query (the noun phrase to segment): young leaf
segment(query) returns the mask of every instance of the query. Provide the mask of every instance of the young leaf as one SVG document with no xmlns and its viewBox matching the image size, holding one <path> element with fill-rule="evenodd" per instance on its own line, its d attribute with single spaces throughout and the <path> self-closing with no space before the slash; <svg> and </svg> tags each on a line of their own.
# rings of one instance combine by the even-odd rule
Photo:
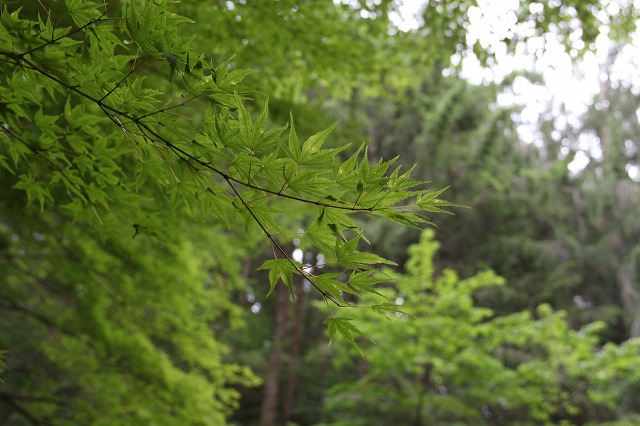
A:
<svg viewBox="0 0 640 426">
<path fill-rule="evenodd" d="M 357 245 L 361 237 L 359 236 L 350 240 L 345 243 L 340 240 L 336 240 L 335 252 L 337 261 L 346 268 L 357 270 L 362 269 L 371 269 L 370 265 L 379 264 L 383 264 L 396 265 L 396 263 L 381 257 L 375 254 L 366 252 L 361 252 L 356 250 Z"/>
<path fill-rule="evenodd" d="M 288 259 L 271 259 L 264 262 L 258 269 L 261 270 L 269 269 L 269 275 L 270 289 L 267 294 L 267 298 L 273 291 L 279 279 L 282 279 L 285 285 L 290 289 L 293 295 L 293 290 L 292 275 L 299 273 L 299 268 L 303 268 L 303 265 Z"/>
<path fill-rule="evenodd" d="M 362 350 L 355 340 L 355 337 L 360 336 L 366 337 L 358 328 L 351 323 L 352 319 L 339 317 L 329 317 L 324 322 L 328 328 L 328 332 L 331 344 L 337 332 L 357 349 L 362 356 L 365 356 Z"/>
</svg>

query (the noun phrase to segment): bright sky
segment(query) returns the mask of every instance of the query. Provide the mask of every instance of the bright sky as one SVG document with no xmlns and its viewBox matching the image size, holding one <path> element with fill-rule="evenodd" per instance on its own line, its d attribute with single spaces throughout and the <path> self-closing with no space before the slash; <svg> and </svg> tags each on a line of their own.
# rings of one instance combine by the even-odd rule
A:
<svg viewBox="0 0 640 426">
<path fill-rule="evenodd" d="M 540 72 L 544 79 L 544 86 L 537 85 L 522 77 L 516 78 L 511 90 L 501 94 L 498 100 L 501 105 L 524 104 L 520 119 L 519 134 L 526 143 L 537 143 L 536 124 L 541 115 L 550 109 L 556 120 L 556 128 L 561 129 L 567 125 L 577 124 L 580 117 L 599 90 L 600 65 L 606 57 L 610 43 L 606 34 L 609 28 L 601 26 L 602 33 L 597 39 L 594 53 L 587 53 L 576 67 L 575 62 L 556 38 L 550 34 L 544 38 L 530 36 L 526 43 L 516 49 L 515 55 L 509 54 L 503 40 L 511 34 L 533 35 L 532 24 L 518 24 L 515 11 L 519 6 L 519 0 L 478 0 L 477 5 L 469 9 L 470 24 L 467 39 L 469 46 L 478 41 L 482 47 L 495 52 L 497 65 L 490 68 L 483 68 L 473 53 L 469 51 L 464 57 L 457 54 L 451 58 L 455 66 L 462 61 L 462 76 L 472 83 L 499 82 L 514 71 L 527 69 Z M 640 91 L 640 75 L 637 71 L 640 67 L 640 36 L 636 33 L 633 38 L 633 43 L 624 48 L 612 72 L 612 79 L 626 82 Z M 392 18 L 401 30 L 409 30 L 418 27 L 417 17 L 424 2 L 420 0 L 400 0 L 399 13 Z M 569 168 L 572 173 L 579 172 L 589 161 L 587 153 L 597 159 L 600 154 L 598 141 L 585 135 L 580 141 L 580 148 L 585 152 L 576 156 Z M 618 13 L 620 0 L 607 1 L 607 11 L 612 14 Z M 577 30 L 573 44 L 578 49 L 584 47 Z M 628 170 L 633 179 L 640 180 L 640 169 Z M 542 4 L 531 5 L 531 12 L 535 12 Z M 635 0 L 636 7 L 640 7 L 640 0 Z M 606 22 L 606 17 L 601 16 L 601 21 Z M 566 113 L 560 113 L 563 105 Z M 539 52 L 535 56 L 529 52 Z"/>
</svg>

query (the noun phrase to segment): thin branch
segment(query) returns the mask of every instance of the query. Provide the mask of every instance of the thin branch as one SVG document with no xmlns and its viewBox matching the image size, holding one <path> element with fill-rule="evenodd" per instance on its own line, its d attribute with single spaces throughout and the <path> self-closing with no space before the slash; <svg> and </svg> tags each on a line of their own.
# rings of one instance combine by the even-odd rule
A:
<svg viewBox="0 0 640 426">
<path fill-rule="evenodd" d="M 69 402 L 60 398 L 45 396 L 39 396 L 22 394 L 18 394 L 4 391 L 0 391 L 0 396 L 8 397 L 12 399 L 19 400 L 34 402 L 40 402 L 58 404 L 65 404 Z"/>
<path fill-rule="evenodd" d="M 186 100 L 183 101 L 176 104 L 171 105 L 171 100 L 161 108 L 157 110 L 147 114 L 138 117 L 138 121 L 160 113 L 166 112 L 172 109 L 178 108 L 182 106 L 186 106 L 187 104 L 204 96 L 204 93 L 199 95 L 195 95 Z M 187 116 L 183 118 L 188 118 Z M 182 116 L 176 115 L 180 117 Z"/>
<path fill-rule="evenodd" d="M 244 200 L 241 195 L 236 189 L 231 182 L 227 179 L 229 185 L 258 225 L 266 235 L 273 247 L 275 246 L 278 250 L 297 271 L 303 276 L 321 293 L 324 298 L 329 300 L 339 307 L 347 307 L 334 299 L 328 294 L 320 289 L 313 280 L 314 275 L 298 267 L 288 254 L 277 241 L 272 234 L 268 231 L 264 225 Z"/>
<path fill-rule="evenodd" d="M 20 404 L 19 404 L 10 397 L 4 394 L 0 394 L 0 399 L 6 402 L 13 410 L 13 411 L 17 413 L 27 420 L 31 424 L 35 426 L 44 426 L 48 424 L 46 423 L 32 414 L 25 408 Z"/>
<path fill-rule="evenodd" d="M 145 57 L 141 60 L 140 64 L 135 64 L 133 68 L 119 81 L 100 99 L 100 102 L 102 102 L 109 96 L 125 81 L 133 74 L 138 70 L 140 66 L 145 63 L 146 58 L 146 54 Z"/>
<path fill-rule="evenodd" d="M 49 18 L 50 20 L 51 16 L 50 10 L 48 10 L 44 5 L 41 0 L 37 0 L 40 5 L 44 10 Z"/>
<path fill-rule="evenodd" d="M 87 23 L 81 26 L 70 32 L 55 38 L 53 38 L 49 41 L 39 46 L 33 48 L 29 50 L 18 55 L 18 59 L 22 59 L 26 56 L 38 50 L 42 49 L 55 43 L 63 39 L 71 36 L 93 25 L 103 21 L 103 19 L 112 9 L 120 0 L 116 0 L 111 8 L 102 13 L 97 19 L 88 21 Z"/>
<path fill-rule="evenodd" d="M 0 304 L 0 309 L 5 309 L 14 311 L 22 313 L 39 321 L 48 327 L 56 330 L 61 331 L 70 336 L 74 336 L 77 334 L 72 331 L 56 323 L 50 319 L 31 310 L 27 308 L 21 304 L 11 301 L 11 303 L 4 303 Z"/>
</svg>

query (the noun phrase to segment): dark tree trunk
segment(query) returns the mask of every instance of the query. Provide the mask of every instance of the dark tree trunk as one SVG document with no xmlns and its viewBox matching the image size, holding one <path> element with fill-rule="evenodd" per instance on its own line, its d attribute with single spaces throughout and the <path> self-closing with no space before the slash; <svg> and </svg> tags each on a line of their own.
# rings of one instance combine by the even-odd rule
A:
<svg viewBox="0 0 640 426">
<path fill-rule="evenodd" d="M 284 349 L 284 342 L 286 335 L 288 311 L 289 307 L 289 289 L 284 285 L 280 283 L 276 287 L 275 291 L 276 295 L 276 304 L 274 329 L 271 342 L 271 351 L 269 361 L 267 376 L 265 380 L 264 391 L 260 416 L 260 426 L 276 426 L 278 419 L 277 412 L 280 378 L 282 369 Z"/>
<path fill-rule="evenodd" d="M 295 395 L 298 386 L 299 378 L 300 356 L 304 335 L 304 304 L 303 277 L 299 277 L 298 281 L 295 285 L 296 290 L 295 295 L 294 317 L 292 322 L 291 345 L 289 355 L 289 371 L 287 380 L 283 405 L 283 418 L 284 422 L 291 421 L 292 409 L 294 405 Z"/>
</svg>

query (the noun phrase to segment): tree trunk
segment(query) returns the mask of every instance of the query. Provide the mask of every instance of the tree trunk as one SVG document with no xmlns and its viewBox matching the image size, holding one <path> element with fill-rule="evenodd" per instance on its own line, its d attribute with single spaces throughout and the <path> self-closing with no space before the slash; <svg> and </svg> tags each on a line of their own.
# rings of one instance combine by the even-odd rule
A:
<svg viewBox="0 0 640 426">
<path fill-rule="evenodd" d="M 304 278 L 300 276 L 295 285 L 295 301 L 293 323 L 293 329 L 291 335 L 291 345 L 289 355 L 288 377 L 287 380 L 283 405 L 283 422 L 291 421 L 292 409 L 294 404 L 295 396 L 299 380 L 300 355 L 304 333 L 304 308 L 303 296 L 304 298 L 303 284 Z"/>
<path fill-rule="evenodd" d="M 271 350 L 267 375 L 265 382 L 259 424 L 261 426 L 276 426 L 278 419 L 277 412 L 277 408 L 280 380 L 284 350 L 284 340 L 286 335 L 287 321 L 289 305 L 289 289 L 284 285 L 280 283 L 275 288 L 276 296 L 275 321 L 273 334 L 271 342 Z"/>
<path fill-rule="evenodd" d="M 623 308 L 629 323 L 629 338 L 633 338 L 640 337 L 640 293 L 634 284 L 633 275 L 633 269 L 635 266 L 635 262 L 630 261 L 621 266 L 618 272 L 618 280 L 620 287 L 621 296 Z"/>
</svg>

